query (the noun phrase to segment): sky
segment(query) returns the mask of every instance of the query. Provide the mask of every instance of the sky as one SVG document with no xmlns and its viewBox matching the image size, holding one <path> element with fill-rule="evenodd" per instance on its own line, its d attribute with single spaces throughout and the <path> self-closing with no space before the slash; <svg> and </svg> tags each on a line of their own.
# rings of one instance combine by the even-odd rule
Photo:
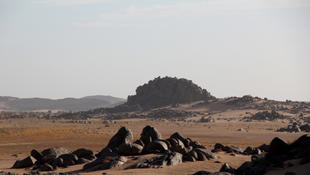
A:
<svg viewBox="0 0 310 175">
<path fill-rule="evenodd" d="M 130 95 L 135 94 L 135 88 L 158 76 L 169 76 L 189 79 L 217 97 L 242 96 L 249 94 L 253 96 L 266 97 L 270 99 L 310 101 L 310 0 L 144 0 L 0 0 L 0 96 L 60 98 L 69 97 L 81 97 L 89 95 L 109 95 L 126 98 Z"/>
</svg>

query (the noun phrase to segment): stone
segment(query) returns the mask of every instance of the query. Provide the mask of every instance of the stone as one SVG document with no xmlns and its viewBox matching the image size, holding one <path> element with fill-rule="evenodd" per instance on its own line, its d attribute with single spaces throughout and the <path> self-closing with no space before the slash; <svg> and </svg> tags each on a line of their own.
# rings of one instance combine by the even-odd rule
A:
<svg viewBox="0 0 310 175">
<path fill-rule="evenodd" d="M 33 157 L 38 161 L 40 161 L 42 158 L 43 157 L 41 153 L 34 149 L 34 150 L 31 151 L 31 156 Z"/>
<path fill-rule="evenodd" d="M 107 146 L 109 148 L 113 150 L 115 150 L 122 144 L 131 144 L 133 139 L 133 135 L 130 129 L 129 129 L 125 127 L 121 127 L 117 133 L 111 138 Z"/>
<path fill-rule="evenodd" d="M 75 165 L 78 159 L 78 156 L 74 154 L 70 153 L 68 154 L 64 154 L 58 157 L 62 159 L 63 159 L 63 165 L 66 166 L 70 166 Z"/>
<path fill-rule="evenodd" d="M 197 153 L 198 157 L 198 160 L 202 160 L 202 161 L 211 159 L 215 159 L 216 157 L 212 152 L 206 149 L 198 148 L 194 148 L 196 149 L 192 149 Z"/>
<path fill-rule="evenodd" d="M 246 130 L 242 128 L 238 128 L 240 129 L 237 129 L 237 131 L 242 132 L 246 132 Z"/>
<path fill-rule="evenodd" d="M 161 168 L 167 166 L 172 166 L 177 165 L 181 163 L 182 163 L 182 154 L 174 152 L 169 152 L 171 153 L 167 153 L 161 156 L 158 156 L 147 159 L 145 159 L 127 168 L 130 168 L 128 169 L 137 168 Z"/>
<path fill-rule="evenodd" d="M 28 157 L 22 160 L 17 160 L 13 166 L 12 168 L 26 168 L 31 167 L 35 164 L 36 160 L 31 156 Z"/>
<path fill-rule="evenodd" d="M 199 171 L 193 174 L 194 175 L 207 175 L 211 174 L 211 172 L 205 171 Z"/>
<path fill-rule="evenodd" d="M 186 139 L 179 133 L 177 132 L 173 134 L 169 137 L 172 138 L 177 139 L 181 141 L 182 141 L 183 144 L 183 146 L 186 141 L 187 143 Z"/>
<path fill-rule="evenodd" d="M 286 151 L 288 147 L 288 144 L 279 138 L 277 137 L 276 137 L 271 141 L 269 151 L 271 153 L 282 153 Z"/>
<path fill-rule="evenodd" d="M 133 143 L 134 144 L 123 144 L 119 146 L 119 148 L 118 153 L 122 155 L 137 155 L 141 153 L 143 149 L 143 147 L 141 145 Z"/>
<path fill-rule="evenodd" d="M 85 165 L 84 164 L 83 170 L 86 171 L 90 172 L 91 171 L 104 170 L 113 168 L 118 167 L 124 164 L 127 160 L 125 157 L 121 156 L 107 156 L 97 159 L 96 160 Z"/>
<path fill-rule="evenodd" d="M 145 145 L 147 146 L 150 142 L 157 140 L 161 138 L 161 134 L 159 133 L 157 129 L 151 126 L 147 125 L 147 126 L 143 128 L 140 139 L 144 144 Z"/>
<path fill-rule="evenodd" d="M 261 152 L 259 148 L 252 147 L 248 146 L 243 152 L 243 154 L 248 155 L 262 154 L 261 153 Z"/>
<path fill-rule="evenodd" d="M 84 171 L 92 171 L 103 170 L 112 168 L 120 166 L 126 162 L 127 160 L 125 157 L 118 155 L 118 153 L 113 152 L 111 149 L 107 148 L 106 148 L 102 150 L 100 157 L 93 161 L 84 165 L 83 168 Z"/>
<path fill-rule="evenodd" d="M 52 147 L 54 148 L 49 148 L 42 151 L 42 153 L 43 157 L 49 155 L 54 155 L 55 158 L 56 156 L 56 158 L 63 154 L 71 153 L 65 148 L 61 147 Z"/>
<path fill-rule="evenodd" d="M 213 148 L 212 152 L 218 152 L 223 150 L 224 146 L 223 144 L 217 143 L 214 145 L 214 150 Z"/>
<path fill-rule="evenodd" d="M 84 158 L 79 158 L 76 162 L 76 164 L 82 164 L 87 163 L 91 160 Z"/>
<path fill-rule="evenodd" d="M 89 160 L 93 160 L 95 157 L 93 151 L 89 150 L 90 149 L 81 148 L 79 149 L 78 149 L 72 152 L 74 154 L 79 158 L 84 158 Z"/>
<path fill-rule="evenodd" d="M 40 171 L 53 171 L 54 169 L 52 165 L 45 163 L 41 165 L 40 165 L 38 169 Z"/>
<path fill-rule="evenodd" d="M 221 168 L 220 171 L 221 172 L 228 172 L 234 174 L 235 173 L 235 169 L 232 168 L 229 164 L 225 163 L 224 163 Z"/>
<path fill-rule="evenodd" d="M 135 141 L 134 144 L 137 144 L 143 147 L 144 147 L 144 143 L 139 139 Z"/>
<path fill-rule="evenodd" d="M 156 140 L 150 143 L 146 146 L 145 151 L 147 153 L 164 153 L 168 151 L 168 147 L 166 143 L 163 141 Z"/>
</svg>

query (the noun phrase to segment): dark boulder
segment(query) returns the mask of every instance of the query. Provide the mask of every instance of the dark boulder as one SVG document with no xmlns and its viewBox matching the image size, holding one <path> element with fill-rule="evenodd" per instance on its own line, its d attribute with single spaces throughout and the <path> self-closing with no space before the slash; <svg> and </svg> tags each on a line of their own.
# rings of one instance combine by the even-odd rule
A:
<svg viewBox="0 0 310 175">
<path fill-rule="evenodd" d="M 173 134 L 169 137 L 172 138 L 177 139 L 181 141 L 182 141 L 182 142 L 185 146 L 185 143 L 189 142 L 179 133 L 177 132 Z"/>
<path fill-rule="evenodd" d="M 156 140 L 152 142 L 147 145 L 145 149 L 145 153 L 164 153 L 168 151 L 168 147 L 166 143 L 164 141 Z"/>
<path fill-rule="evenodd" d="M 144 144 L 144 145 L 148 145 L 151 142 L 157 140 L 161 138 L 161 135 L 156 128 L 148 125 L 149 126 L 144 127 L 142 131 L 140 139 Z"/>
<path fill-rule="evenodd" d="M 56 158 L 63 154 L 71 153 L 65 148 L 61 147 L 52 147 L 54 148 L 49 148 L 42 151 L 42 153 L 43 157 L 48 155 L 52 155 Z"/>
<path fill-rule="evenodd" d="M 41 165 L 40 165 L 38 169 L 40 171 L 53 171 L 54 169 L 52 165 L 45 163 Z"/>
<path fill-rule="evenodd" d="M 124 157 L 117 154 L 119 153 L 112 152 L 112 150 L 108 148 L 106 148 L 102 150 L 102 153 L 100 157 L 93 161 L 84 165 L 83 168 L 84 171 L 92 171 L 103 170 L 112 168 L 120 166 L 126 162 L 128 160 Z"/>
<path fill-rule="evenodd" d="M 242 150 L 240 148 L 233 146 L 225 146 L 219 143 L 216 143 L 213 150 L 212 151 L 212 152 L 216 152 L 223 151 L 227 153 L 231 153 L 240 154 L 242 153 Z"/>
<path fill-rule="evenodd" d="M 287 151 L 288 147 L 288 144 L 279 138 L 277 137 L 276 137 L 271 141 L 269 149 L 269 153 L 274 153 L 276 154 L 281 153 L 285 153 L 283 152 Z"/>
<path fill-rule="evenodd" d="M 216 143 L 214 146 L 214 150 L 213 148 L 212 152 L 218 152 L 223 150 L 224 146 L 224 145 L 220 143 Z"/>
<path fill-rule="evenodd" d="M 121 155 L 137 155 L 141 153 L 143 149 L 143 147 L 141 145 L 133 143 L 134 144 L 123 144 L 119 146 L 118 153 Z"/>
<path fill-rule="evenodd" d="M 32 167 L 35 163 L 36 160 L 31 156 L 28 157 L 22 160 L 17 160 L 13 166 L 12 168 L 25 168 Z"/>
<path fill-rule="evenodd" d="M 196 152 L 198 156 L 198 160 L 202 160 L 203 161 L 216 158 L 216 156 L 210 151 L 206 149 L 196 148 L 193 150 Z"/>
<path fill-rule="evenodd" d="M 87 163 L 91 160 L 84 158 L 79 158 L 76 162 L 76 164 L 82 164 Z"/>
<path fill-rule="evenodd" d="M 159 156 L 153 157 L 149 159 L 145 159 L 129 167 L 128 168 L 128 169 L 137 168 L 161 168 L 167 166 L 173 166 L 182 163 L 182 154 L 174 152 L 169 152 L 171 153 L 167 153 L 161 156 Z"/>
<path fill-rule="evenodd" d="M 62 159 L 63 159 L 63 165 L 66 166 L 70 166 L 75 165 L 78 159 L 78 156 L 74 154 L 70 153 L 68 154 L 64 154 L 58 157 Z"/>
<path fill-rule="evenodd" d="M 122 144 L 129 145 L 131 144 L 133 139 L 133 135 L 130 129 L 129 129 L 125 127 L 121 127 L 118 131 L 110 140 L 107 146 L 97 154 L 96 155 L 97 158 L 100 158 L 107 150 L 109 151 L 118 152 L 119 150 L 119 148 Z"/>
<path fill-rule="evenodd" d="M 133 143 L 136 144 L 137 144 L 143 147 L 144 147 L 144 143 L 139 139 L 140 140 L 137 140 Z"/>
<path fill-rule="evenodd" d="M 118 132 L 111 138 L 107 146 L 109 148 L 113 150 L 114 150 L 120 146 L 122 144 L 131 144 L 133 139 L 133 135 L 130 129 L 126 128 L 127 127 L 124 127 L 120 128 Z"/>
<path fill-rule="evenodd" d="M 229 164 L 225 163 L 224 163 L 221 168 L 220 171 L 221 172 L 226 172 L 234 174 L 235 173 L 235 169 L 230 166 Z"/>
<path fill-rule="evenodd" d="M 93 151 L 89 150 L 90 149 L 81 148 L 79 149 L 78 149 L 72 152 L 72 154 L 74 154 L 79 158 L 84 158 L 89 160 L 93 160 L 95 157 Z"/>
<path fill-rule="evenodd" d="M 211 173 L 212 172 L 204 171 L 199 171 L 193 174 L 194 175 L 210 175 Z"/>
<path fill-rule="evenodd" d="M 31 151 L 31 156 L 33 157 L 38 161 L 40 161 L 42 158 L 43 157 L 41 153 L 34 149 L 34 150 Z"/>
<path fill-rule="evenodd" d="M 243 154 L 248 155 L 252 155 L 261 154 L 261 152 L 259 148 L 253 147 L 248 146 L 243 152 Z"/>
</svg>

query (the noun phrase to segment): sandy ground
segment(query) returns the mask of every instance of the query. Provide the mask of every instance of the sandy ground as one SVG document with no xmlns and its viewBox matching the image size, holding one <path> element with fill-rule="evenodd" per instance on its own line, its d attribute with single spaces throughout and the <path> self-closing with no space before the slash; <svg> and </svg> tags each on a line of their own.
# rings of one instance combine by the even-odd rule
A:
<svg viewBox="0 0 310 175">
<path fill-rule="evenodd" d="M 109 140 L 117 131 L 121 126 L 125 126 L 132 130 L 134 135 L 135 139 L 139 138 L 142 128 L 147 125 L 151 125 L 156 127 L 162 135 L 163 138 L 167 138 L 175 132 L 179 132 L 185 137 L 189 137 L 212 149 L 215 143 L 221 143 L 227 145 L 232 145 L 244 148 L 247 146 L 257 146 L 264 143 L 268 143 L 276 136 L 281 138 L 289 142 L 293 141 L 305 133 L 297 133 L 275 132 L 276 129 L 287 125 L 286 121 L 264 122 L 241 122 L 237 120 L 230 121 L 218 120 L 214 123 L 179 122 L 161 121 L 162 122 L 138 119 L 133 119 L 117 121 L 113 124 L 105 124 L 100 120 L 95 120 L 90 124 L 76 124 L 68 123 L 62 120 L 54 122 L 50 120 L 34 119 L 13 119 L 9 120 L 4 120 L 0 121 L 0 170 L 15 172 L 28 172 L 31 170 L 19 169 L 21 170 L 10 169 L 16 160 L 25 158 L 29 154 L 32 149 L 42 150 L 50 147 L 61 146 L 73 151 L 82 147 L 90 149 L 97 152 L 104 148 Z M 129 161 L 124 165 L 118 168 L 104 171 L 100 171 L 81 174 L 104 174 L 102 173 L 114 174 L 184 174 L 188 175 L 201 170 L 205 170 L 213 172 L 218 171 L 223 163 L 229 163 L 232 167 L 236 168 L 251 157 L 241 155 L 233 156 L 223 153 L 218 153 L 219 159 L 202 162 L 188 162 L 175 166 L 156 169 L 133 169 L 125 170 L 125 168 L 149 155 L 140 156 L 138 160 L 133 160 L 133 157 L 128 157 Z M 57 172 L 77 172 L 81 169 L 82 165 L 78 165 L 63 169 L 58 169 Z M 309 165 L 304 165 L 307 167 L 300 167 L 294 170 L 302 169 L 301 174 L 304 173 L 305 169 L 309 170 L 305 175 L 310 171 Z M 246 132 L 236 131 L 240 128 L 244 128 Z M 268 174 L 280 174 L 284 172 L 271 172 Z M 229 116 L 226 112 L 219 117 Z M 242 116 L 238 113 L 233 113 L 233 116 Z"/>
</svg>

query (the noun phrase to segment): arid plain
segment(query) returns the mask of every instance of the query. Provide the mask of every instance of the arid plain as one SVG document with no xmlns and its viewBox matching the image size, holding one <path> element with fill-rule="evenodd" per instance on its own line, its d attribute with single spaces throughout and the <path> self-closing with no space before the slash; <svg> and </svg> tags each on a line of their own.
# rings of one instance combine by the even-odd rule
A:
<svg viewBox="0 0 310 175">
<path fill-rule="evenodd" d="M 156 127 L 164 139 L 168 137 L 176 131 L 183 135 L 199 142 L 211 150 L 215 143 L 237 146 L 243 149 L 249 146 L 258 146 L 262 144 L 269 144 L 274 137 L 278 137 L 288 142 L 292 142 L 302 135 L 306 134 L 306 132 L 291 133 L 287 132 L 277 132 L 277 129 L 287 126 L 290 122 L 288 119 L 282 119 L 271 121 L 243 121 L 244 118 L 259 111 L 254 109 L 242 109 L 230 108 L 226 106 L 225 110 L 218 111 L 225 108 L 223 106 L 215 105 L 198 105 L 196 103 L 177 106 L 171 109 L 179 110 L 200 112 L 196 116 L 179 121 L 174 121 L 163 119 L 140 119 L 138 118 L 115 120 L 111 122 L 106 122 L 101 119 L 92 119 L 79 123 L 73 120 L 67 120 L 63 119 L 55 120 L 39 119 L 35 118 L 13 119 L 4 119 L 0 121 L 0 170 L 21 173 L 30 172 L 31 169 L 10 169 L 16 160 L 26 158 L 32 149 L 36 149 L 40 151 L 50 147 L 60 146 L 72 151 L 79 148 L 85 148 L 93 150 L 96 153 L 106 146 L 111 137 L 117 132 L 120 127 L 124 126 L 130 129 L 133 133 L 134 139 L 138 139 L 142 130 L 147 124 Z M 207 161 L 187 162 L 174 166 L 156 169 L 152 168 L 146 169 L 127 169 L 125 168 L 150 155 L 139 156 L 137 159 L 133 156 L 129 157 L 129 161 L 120 167 L 111 169 L 92 172 L 80 172 L 83 165 L 70 166 L 69 168 L 58 168 L 56 172 L 78 172 L 82 174 L 167 174 L 192 174 L 201 170 L 206 170 L 212 172 L 219 171 L 223 163 L 227 163 L 234 168 L 238 168 L 243 163 L 250 160 L 252 156 L 242 155 L 232 155 L 227 153 L 219 152 L 216 159 Z M 272 172 L 268 174 L 282 174 L 287 170 L 291 169 L 304 175 L 309 174 L 309 170 L 310 164 L 306 164 Z M 210 115 L 216 121 L 212 122 L 202 122 L 198 120 L 202 117 L 209 117 Z M 293 117 L 298 115 L 282 113 Z M 304 117 L 309 117 L 307 113 Z"/>
</svg>

